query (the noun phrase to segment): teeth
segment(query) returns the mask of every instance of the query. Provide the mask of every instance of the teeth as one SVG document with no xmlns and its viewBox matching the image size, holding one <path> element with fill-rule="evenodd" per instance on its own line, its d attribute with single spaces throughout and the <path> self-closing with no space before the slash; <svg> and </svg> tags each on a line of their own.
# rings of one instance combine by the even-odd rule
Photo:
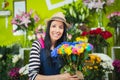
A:
<svg viewBox="0 0 120 80">
<path fill-rule="evenodd" d="M 56 37 L 60 36 L 58 34 L 54 34 L 55 38 Z"/>
</svg>

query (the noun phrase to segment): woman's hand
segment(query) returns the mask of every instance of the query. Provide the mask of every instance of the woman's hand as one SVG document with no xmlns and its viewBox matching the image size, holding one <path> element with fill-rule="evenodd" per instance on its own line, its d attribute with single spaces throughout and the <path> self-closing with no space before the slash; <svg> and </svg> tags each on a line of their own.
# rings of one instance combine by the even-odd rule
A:
<svg viewBox="0 0 120 80">
<path fill-rule="evenodd" d="M 68 73 L 64 73 L 63 75 L 62 73 L 62 78 L 64 78 L 60 80 L 78 80 L 80 79 L 76 76 L 78 75 L 71 75 Z"/>
</svg>

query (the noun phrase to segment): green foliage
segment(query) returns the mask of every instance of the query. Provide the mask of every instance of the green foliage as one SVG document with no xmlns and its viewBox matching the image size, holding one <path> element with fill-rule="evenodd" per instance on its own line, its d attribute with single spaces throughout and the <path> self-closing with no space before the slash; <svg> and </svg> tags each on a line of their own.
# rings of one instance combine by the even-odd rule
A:
<svg viewBox="0 0 120 80">
<path fill-rule="evenodd" d="M 30 50 L 24 50 L 24 65 L 28 64 L 29 62 L 29 56 Z"/>
<path fill-rule="evenodd" d="M 109 21 L 108 26 L 115 28 L 120 27 L 120 16 L 116 16 L 118 15 L 111 17 L 110 18 L 110 23 Z M 117 12 L 116 11 L 116 13 L 117 13 Z"/>
<path fill-rule="evenodd" d="M 16 56 L 18 60 L 15 64 L 13 60 L 15 57 L 14 56 L 19 54 L 19 49 L 20 45 L 18 44 L 14 44 L 14 45 L 7 47 L 6 46 L 0 47 L 0 80 L 14 80 L 12 79 L 11 78 L 8 74 L 11 69 L 16 68 L 21 68 L 22 67 L 24 62 L 23 62 L 22 58 Z M 24 80 L 28 79 L 28 76 L 24 75 L 20 76 L 20 79 L 18 80 Z"/>
<path fill-rule="evenodd" d="M 74 24 L 77 23 L 87 23 L 88 21 L 87 17 L 89 16 L 89 9 L 85 6 L 84 6 L 80 0 L 79 0 L 75 2 L 73 0 L 73 3 L 66 5 L 63 7 L 61 8 L 65 11 L 63 11 L 65 15 L 67 22 Z"/>
<path fill-rule="evenodd" d="M 70 28 L 67 30 L 68 36 L 71 36 L 70 40 L 69 38 L 67 38 L 69 42 L 70 41 L 76 41 L 76 37 L 77 39 L 78 35 L 79 37 L 82 31 L 79 29 L 80 25 L 78 24 L 73 25 L 71 28 Z"/>
</svg>

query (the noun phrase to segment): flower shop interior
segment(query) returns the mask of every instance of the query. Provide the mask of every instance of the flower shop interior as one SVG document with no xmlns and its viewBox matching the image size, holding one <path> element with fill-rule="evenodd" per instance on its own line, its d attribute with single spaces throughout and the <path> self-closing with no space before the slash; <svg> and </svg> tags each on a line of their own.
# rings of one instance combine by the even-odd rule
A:
<svg viewBox="0 0 120 80">
<path fill-rule="evenodd" d="M 81 41 L 86 43 L 90 43 L 93 47 L 93 49 L 89 52 L 88 57 L 85 61 L 83 67 L 82 65 L 81 73 L 82 71 L 85 79 L 86 80 L 119 80 L 120 76 L 120 4 L 119 6 L 120 0 L 0 0 L 0 54 L 0 80 L 28 80 L 28 72 L 29 56 L 30 50 L 32 46 L 33 41 L 37 39 L 37 37 L 35 34 L 39 31 L 41 31 L 43 36 L 45 35 L 46 24 L 46 20 L 55 13 L 57 12 L 61 12 L 65 15 L 66 21 L 70 24 L 70 28 L 67 29 L 67 41 L 70 42 L 77 42 Z M 89 57 L 89 62 L 88 60 Z"/>
</svg>

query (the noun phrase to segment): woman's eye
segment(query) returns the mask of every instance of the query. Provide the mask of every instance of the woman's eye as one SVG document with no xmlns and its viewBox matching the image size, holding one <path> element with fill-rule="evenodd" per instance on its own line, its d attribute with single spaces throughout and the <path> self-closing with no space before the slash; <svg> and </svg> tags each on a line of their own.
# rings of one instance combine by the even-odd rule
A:
<svg viewBox="0 0 120 80">
<path fill-rule="evenodd" d="M 60 29 L 63 29 L 63 26 L 59 26 Z"/>
<path fill-rule="evenodd" d="M 54 28 L 57 26 L 53 25 L 51 26 Z"/>
</svg>

